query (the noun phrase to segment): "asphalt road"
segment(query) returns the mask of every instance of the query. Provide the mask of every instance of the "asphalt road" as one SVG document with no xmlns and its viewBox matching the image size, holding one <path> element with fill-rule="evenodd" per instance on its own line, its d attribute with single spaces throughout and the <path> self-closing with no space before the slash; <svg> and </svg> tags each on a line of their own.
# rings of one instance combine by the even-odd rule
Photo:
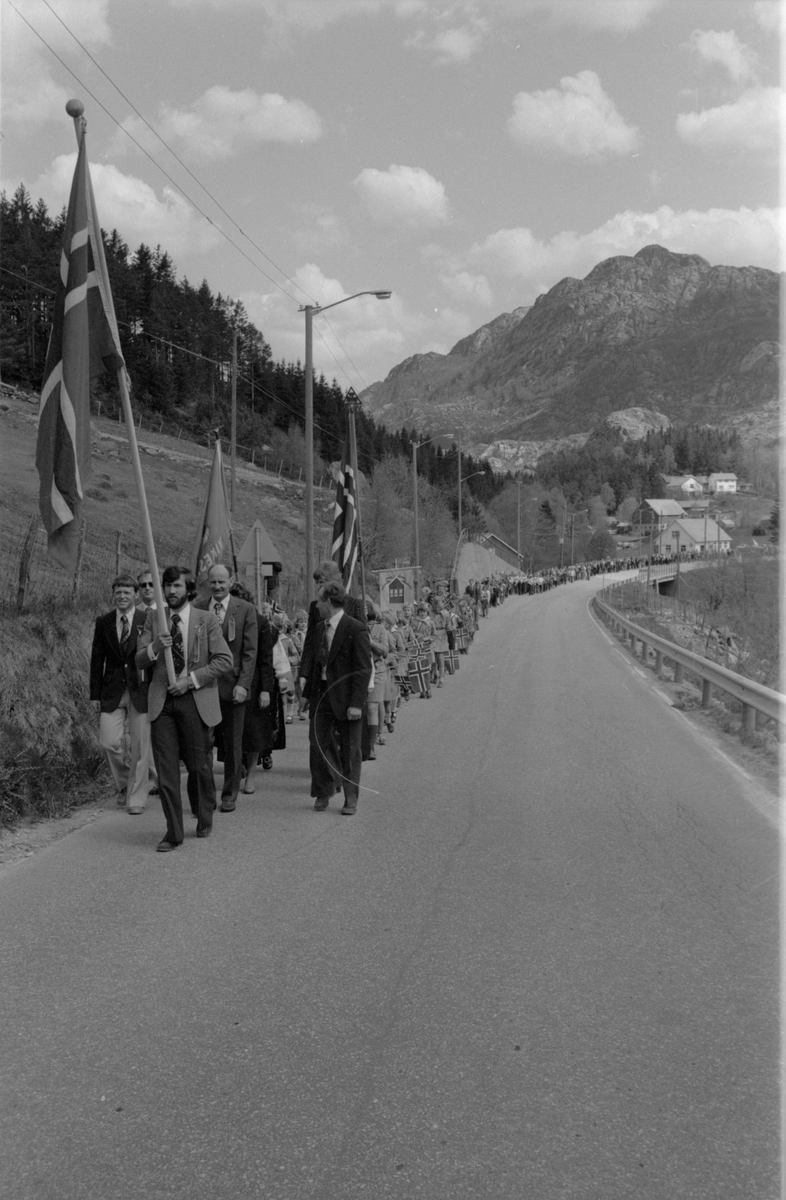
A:
<svg viewBox="0 0 786 1200">
<path fill-rule="evenodd" d="M 246 1200 L 344 1200 L 424 1197 L 428 1200 L 772 1200 L 779 1195 L 779 840 L 771 801 L 688 726 L 586 611 L 594 583 L 580 583 L 538 597 L 510 599 L 485 622 L 458 674 L 430 701 L 412 699 L 375 764 L 366 764 L 358 816 L 310 810 L 304 724 L 290 727 L 292 745 L 234 814 L 216 814 L 216 834 L 167 856 L 153 853 L 164 826 L 156 803 L 139 819 L 115 811 L 0 873 L 0 1019 L 1 1025 L 0 1193 L 11 1200 Z"/>
</svg>

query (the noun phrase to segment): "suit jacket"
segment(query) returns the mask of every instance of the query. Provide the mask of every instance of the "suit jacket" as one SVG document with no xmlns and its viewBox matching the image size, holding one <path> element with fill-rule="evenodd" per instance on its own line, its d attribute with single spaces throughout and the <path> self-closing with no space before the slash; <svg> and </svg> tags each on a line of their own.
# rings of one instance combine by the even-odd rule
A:
<svg viewBox="0 0 786 1200">
<path fill-rule="evenodd" d="M 191 604 L 187 656 L 188 672 L 194 674 L 198 686 L 192 693 L 202 720 L 211 727 L 220 723 L 221 715 L 217 679 L 232 669 L 232 654 L 221 633 L 221 629 L 214 614 L 197 609 Z M 164 653 L 160 653 L 155 662 L 151 663 L 146 650 L 157 634 L 156 612 L 150 611 L 138 644 L 136 665 L 150 673 L 150 684 L 148 696 L 148 712 L 152 722 L 160 713 L 167 695 L 168 680 Z"/>
<path fill-rule="evenodd" d="M 309 608 L 307 628 L 302 651 L 298 677 L 304 678 L 308 681 L 312 673 L 317 646 L 315 641 L 316 633 L 322 619 L 319 612 L 318 601 L 313 599 Z M 348 596 L 344 608 L 345 614 L 361 623 L 366 624 L 365 606 L 360 598 Z"/>
<path fill-rule="evenodd" d="M 340 720 L 346 719 L 348 707 L 362 709 L 367 698 L 372 666 L 371 650 L 368 626 L 344 614 L 336 626 L 326 664 L 327 693 L 334 716 Z M 311 670 L 303 693 L 307 697 L 316 693 L 321 676 L 321 667 L 317 660 L 317 646 L 313 655 Z"/>
<path fill-rule="evenodd" d="M 117 614 L 114 608 L 96 620 L 90 663 L 90 700 L 100 700 L 102 713 L 116 710 L 126 689 L 137 712 L 145 712 L 144 698 L 139 683 L 135 663 L 138 641 L 145 624 L 145 614 L 134 608 L 127 615 L 130 622 L 130 637 L 125 655 L 121 652 L 116 625 Z"/>
<path fill-rule="evenodd" d="M 226 702 L 232 702 L 234 686 L 241 686 L 248 692 L 251 687 L 257 656 L 258 632 L 256 608 L 251 604 L 236 597 L 230 596 L 221 630 L 222 636 L 230 649 L 233 661 L 231 669 L 218 679 L 219 696 Z M 200 610 L 207 610 L 213 615 L 213 598 L 191 604 Z"/>
</svg>

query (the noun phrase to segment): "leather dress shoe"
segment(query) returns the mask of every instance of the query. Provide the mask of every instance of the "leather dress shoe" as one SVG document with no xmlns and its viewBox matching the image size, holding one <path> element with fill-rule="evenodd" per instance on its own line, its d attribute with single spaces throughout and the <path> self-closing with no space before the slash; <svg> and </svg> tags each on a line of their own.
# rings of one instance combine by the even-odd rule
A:
<svg viewBox="0 0 786 1200">
<path fill-rule="evenodd" d="M 318 797 L 315 802 L 313 807 L 315 811 L 323 811 L 327 810 L 329 802 L 329 797 Z"/>
<path fill-rule="evenodd" d="M 127 812 L 131 815 L 141 815 L 144 811 L 143 807 L 133 806 L 127 808 Z"/>
<path fill-rule="evenodd" d="M 231 800 L 222 800 L 220 807 L 220 811 L 226 813 L 235 811 L 236 807 L 236 802 Z"/>
<path fill-rule="evenodd" d="M 172 851 L 179 847 L 180 843 L 173 843 L 167 838 L 163 838 L 158 844 L 156 848 L 157 852 L 164 853 Z"/>
<path fill-rule="evenodd" d="M 212 832 L 212 826 L 200 827 L 198 825 L 196 832 L 196 838 L 206 838 L 210 836 Z"/>
<path fill-rule="evenodd" d="M 150 787 L 149 792 L 149 796 L 160 796 L 160 788 L 155 785 Z"/>
<path fill-rule="evenodd" d="M 341 810 L 341 815 L 355 815 L 357 810 L 357 801 L 346 801 Z"/>
</svg>

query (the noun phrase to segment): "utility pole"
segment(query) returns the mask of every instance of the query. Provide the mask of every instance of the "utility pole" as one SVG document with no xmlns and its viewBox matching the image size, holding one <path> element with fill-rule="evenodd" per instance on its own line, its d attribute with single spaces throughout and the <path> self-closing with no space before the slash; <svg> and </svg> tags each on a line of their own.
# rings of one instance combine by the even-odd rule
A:
<svg viewBox="0 0 786 1200">
<path fill-rule="evenodd" d="M 237 407 L 237 352 L 238 338 L 237 329 L 233 328 L 232 360 L 231 395 L 231 462 L 230 485 L 230 516 L 234 517 L 236 468 Z"/>
</svg>

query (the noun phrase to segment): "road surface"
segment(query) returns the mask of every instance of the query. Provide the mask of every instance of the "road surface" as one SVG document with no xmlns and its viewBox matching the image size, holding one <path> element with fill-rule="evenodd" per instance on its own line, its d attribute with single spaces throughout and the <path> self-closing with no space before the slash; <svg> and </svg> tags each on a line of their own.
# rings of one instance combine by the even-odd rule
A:
<svg viewBox="0 0 786 1200">
<path fill-rule="evenodd" d="M 459 674 L 430 700 L 410 700 L 375 764 L 366 764 L 358 816 L 310 810 L 304 724 L 289 727 L 291 746 L 234 814 L 216 814 L 215 836 L 162 856 L 153 851 L 165 827 L 156 801 L 140 819 L 113 811 L 0 874 L 0 1017 L 2 1032 L 0 1192 L 11 1200 L 241 1200 L 260 1197 L 282 1200 L 470 1200 L 772 1200 L 779 1195 L 779 839 L 771 800 L 695 733 L 588 613 L 591 580 L 534 597 L 510 598 L 483 623 Z"/>
</svg>

